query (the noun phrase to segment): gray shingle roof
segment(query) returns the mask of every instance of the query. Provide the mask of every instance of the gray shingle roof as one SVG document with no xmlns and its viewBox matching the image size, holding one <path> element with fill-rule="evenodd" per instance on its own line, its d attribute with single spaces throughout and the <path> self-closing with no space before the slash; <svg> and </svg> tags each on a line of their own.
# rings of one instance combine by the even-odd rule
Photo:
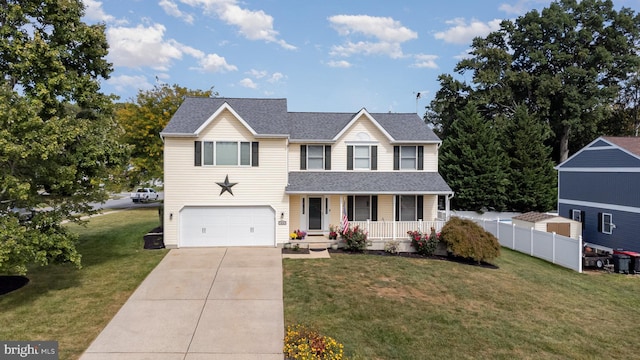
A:
<svg viewBox="0 0 640 360">
<path fill-rule="evenodd" d="M 293 140 L 331 141 L 352 119 L 357 113 L 306 112 L 287 112 L 287 99 L 210 98 L 187 97 L 183 102 L 163 131 L 161 135 L 195 135 L 196 130 L 214 113 L 226 102 L 235 111 L 260 135 L 277 135 L 288 136 Z M 409 113 L 372 113 L 372 117 L 397 141 L 431 142 L 440 140 L 418 115 Z"/>
<path fill-rule="evenodd" d="M 287 104 L 286 99 L 257 99 L 235 98 L 217 98 L 189 97 L 185 99 L 163 131 L 163 135 L 178 134 L 194 134 L 197 129 L 226 102 L 244 120 L 259 134 L 266 135 L 287 135 L 289 131 L 287 117 Z"/>
<path fill-rule="evenodd" d="M 359 194 L 383 193 L 396 194 L 439 194 L 452 193 L 451 189 L 437 172 L 382 172 L 370 171 L 366 172 L 350 171 L 327 171 L 323 172 L 301 171 L 289 173 L 289 183 L 284 192 L 288 193 Z"/>
</svg>

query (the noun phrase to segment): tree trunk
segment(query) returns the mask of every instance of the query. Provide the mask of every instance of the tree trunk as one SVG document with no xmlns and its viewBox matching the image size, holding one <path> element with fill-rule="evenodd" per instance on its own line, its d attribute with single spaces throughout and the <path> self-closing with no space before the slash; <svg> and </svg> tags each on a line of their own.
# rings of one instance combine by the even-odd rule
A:
<svg viewBox="0 0 640 360">
<path fill-rule="evenodd" d="M 561 163 L 567 160 L 568 159 L 569 149 L 568 144 L 569 146 L 570 126 L 568 125 L 564 125 L 562 131 L 561 137 L 560 140 L 559 159 L 559 163 Z"/>
</svg>

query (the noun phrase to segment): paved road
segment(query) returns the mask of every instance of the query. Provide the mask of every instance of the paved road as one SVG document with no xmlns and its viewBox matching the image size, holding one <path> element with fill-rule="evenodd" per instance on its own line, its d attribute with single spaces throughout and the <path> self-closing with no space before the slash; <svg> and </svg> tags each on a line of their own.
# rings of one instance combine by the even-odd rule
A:
<svg viewBox="0 0 640 360">
<path fill-rule="evenodd" d="M 164 197 L 163 192 L 159 192 L 159 196 L 158 200 L 144 203 L 134 203 L 130 198 L 130 193 L 124 193 L 112 194 L 111 198 L 104 203 L 95 203 L 91 205 L 96 209 L 126 209 L 137 208 L 154 207 L 158 207 L 161 203 Z"/>
</svg>

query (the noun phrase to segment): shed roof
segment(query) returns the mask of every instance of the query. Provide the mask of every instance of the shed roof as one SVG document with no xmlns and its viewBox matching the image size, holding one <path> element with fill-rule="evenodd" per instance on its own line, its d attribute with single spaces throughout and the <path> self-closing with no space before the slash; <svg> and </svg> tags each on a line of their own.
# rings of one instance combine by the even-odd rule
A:
<svg viewBox="0 0 640 360">
<path fill-rule="evenodd" d="M 529 212 L 521 214 L 512 218 L 513 219 L 528 222 L 534 223 L 554 218 L 559 217 L 558 215 L 553 215 L 545 213 L 535 212 L 531 211 L 533 212 Z"/>
</svg>

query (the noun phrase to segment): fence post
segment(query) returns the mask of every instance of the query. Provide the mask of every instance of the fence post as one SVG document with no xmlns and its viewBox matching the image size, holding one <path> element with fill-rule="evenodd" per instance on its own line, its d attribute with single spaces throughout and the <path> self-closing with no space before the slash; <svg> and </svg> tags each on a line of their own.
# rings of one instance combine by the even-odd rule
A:
<svg viewBox="0 0 640 360">
<path fill-rule="evenodd" d="M 556 264 L 556 238 L 555 233 L 553 233 L 552 242 L 552 263 Z"/>
<path fill-rule="evenodd" d="M 580 235 L 578 240 L 578 272 L 581 273 L 583 272 L 582 263 L 583 242 L 582 236 L 583 235 Z"/>
<path fill-rule="evenodd" d="M 530 255 L 533 256 L 534 252 L 534 248 L 533 250 L 534 244 L 534 227 L 530 228 Z"/>
<path fill-rule="evenodd" d="M 515 250 L 515 229 L 516 225 L 514 224 L 512 224 L 512 250 Z"/>
<path fill-rule="evenodd" d="M 500 226 L 499 219 L 496 219 L 496 228 L 497 228 L 496 232 L 496 236 L 499 240 L 500 238 Z"/>
</svg>

